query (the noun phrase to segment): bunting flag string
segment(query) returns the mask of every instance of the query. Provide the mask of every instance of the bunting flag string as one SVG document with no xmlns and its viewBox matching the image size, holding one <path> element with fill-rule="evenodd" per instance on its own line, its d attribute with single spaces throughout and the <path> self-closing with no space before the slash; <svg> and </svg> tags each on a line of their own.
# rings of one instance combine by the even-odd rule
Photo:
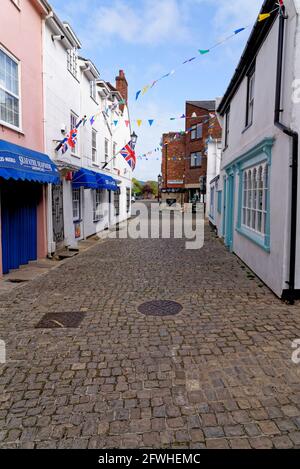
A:
<svg viewBox="0 0 300 469">
<path fill-rule="evenodd" d="M 153 81 L 151 85 L 145 85 L 142 89 L 137 91 L 135 97 L 137 101 L 141 95 L 143 96 L 151 89 L 160 81 L 171 76 L 182 66 L 192 62 L 200 56 L 194 56 L 181 63 L 181 65 L 159 78 Z M 209 47 L 208 49 L 198 49 L 198 53 L 199 53 L 201 57 L 209 53 L 214 49 L 218 47 L 226 42 L 230 40 L 242 32 L 250 28 L 253 24 L 250 24 L 243 27 L 237 28 L 233 33 Z M 262 22 L 268 18 L 276 11 L 280 10 L 281 12 L 284 5 L 283 0 L 279 0 L 279 2 L 274 10 L 259 15 L 257 19 L 258 22 Z"/>
<path fill-rule="evenodd" d="M 185 135 L 191 132 L 192 128 L 190 128 L 185 131 L 181 130 L 181 131 L 175 133 L 174 137 L 170 140 L 168 142 L 162 143 L 157 147 L 155 149 L 151 150 L 144 154 L 138 156 L 137 158 L 140 159 L 144 159 L 148 160 L 148 157 L 154 153 L 161 151 L 163 147 L 168 145 L 181 138 Z M 209 125 L 209 134 L 211 134 L 216 122 L 216 115 L 212 114 L 211 113 L 209 118 L 202 122 L 202 124 L 205 124 L 211 121 L 213 122 Z M 211 138 L 211 135 L 208 137 Z"/>
</svg>

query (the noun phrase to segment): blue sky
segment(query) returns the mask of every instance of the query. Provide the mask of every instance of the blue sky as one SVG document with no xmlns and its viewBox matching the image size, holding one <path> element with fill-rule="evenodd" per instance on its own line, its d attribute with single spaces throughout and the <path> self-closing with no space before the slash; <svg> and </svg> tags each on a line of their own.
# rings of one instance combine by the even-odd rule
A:
<svg viewBox="0 0 300 469">
<path fill-rule="evenodd" d="M 263 0 L 64 0 L 50 0 L 53 7 L 61 19 L 69 21 L 83 45 L 82 54 L 94 61 L 103 79 L 113 82 L 120 69 L 124 69 L 129 83 L 129 102 L 131 119 L 144 119 L 141 127 L 134 126 L 138 137 L 137 154 L 146 153 L 159 145 L 162 133 L 169 131 L 177 131 L 184 127 L 184 120 L 172 122 L 168 118 L 181 115 L 185 109 L 185 100 L 213 99 L 224 93 L 250 33 L 250 28 L 198 60 L 180 68 L 175 74 L 161 82 L 136 102 L 134 94 L 144 86 L 180 65 L 184 60 L 197 55 L 198 48 L 206 49 L 238 28 L 254 23 Z M 156 179 L 161 170 L 161 162 L 156 152 L 146 160 L 139 161 L 134 176 L 141 180 Z M 148 118 L 156 120 L 151 128 L 147 123 Z"/>
</svg>

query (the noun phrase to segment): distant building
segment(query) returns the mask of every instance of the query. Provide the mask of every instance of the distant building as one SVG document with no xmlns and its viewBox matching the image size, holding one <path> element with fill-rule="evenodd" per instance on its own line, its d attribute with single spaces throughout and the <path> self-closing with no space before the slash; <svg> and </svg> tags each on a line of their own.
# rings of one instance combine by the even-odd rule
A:
<svg viewBox="0 0 300 469">
<path fill-rule="evenodd" d="M 162 154 L 162 180 L 161 201 L 169 206 L 176 204 L 182 204 L 186 201 L 185 178 L 185 163 L 186 141 L 186 137 L 185 133 L 180 135 L 175 133 L 163 134 L 162 141 L 163 145 Z"/>
<path fill-rule="evenodd" d="M 221 128 L 215 112 L 216 106 L 216 101 L 186 101 L 185 126 L 185 132 L 164 134 L 162 138 L 163 149 L 162 150 L 162 202 L 166 202 L 170 205 L 176 203 L 182 204 L 197 201 L 206 202 L 207 169 L 208 151 L 212 159 L 216 155 L 216 151 L 211 142 L 218 142 L 221 137 Z M 218 152 L 218 157 L 220 160 L 220 155 Z"/>
</svg>

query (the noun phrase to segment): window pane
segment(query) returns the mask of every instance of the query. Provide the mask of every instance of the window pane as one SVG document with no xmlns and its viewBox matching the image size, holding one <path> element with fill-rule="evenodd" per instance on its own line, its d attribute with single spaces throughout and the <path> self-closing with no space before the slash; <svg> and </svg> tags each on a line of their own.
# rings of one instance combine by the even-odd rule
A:
<svg viewBox="0 0 300 469">
<path fill-rule="evenodd" d="M 202 137 L 202 124 L 198 124 L 197 127 L 197 139 L 201 139 Z"/>
<path fill-rule="evenodd" d="M 5 54 L 0 49 L 0 86 L 5 86 L 5 65 L 6 61 L 5 58 Z"/>
</svg>

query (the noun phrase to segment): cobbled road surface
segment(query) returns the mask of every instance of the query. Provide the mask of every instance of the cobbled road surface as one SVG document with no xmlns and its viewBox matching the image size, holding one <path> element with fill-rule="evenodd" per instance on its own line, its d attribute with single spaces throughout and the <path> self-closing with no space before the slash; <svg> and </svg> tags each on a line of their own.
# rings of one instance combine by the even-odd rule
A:
<svg viewBox="0 0 300 469">
<path fill-rule="evenodd" d="M 7 363 L 0 366 L 0 447 L 5 448 L 281 448 L 300 447 L 300 366 L 292 362 L 292 342 L 300 336 L 300 305 L 290 306 L 277 299 L 233 254 L 229 253 L 207 225 L 204 246 L 201 250 L 186 250 L 183 239 L 106 240 L 26 285 L 0 297 L 0 338 L 7 343 Z M 78 328 L 35 329 L 45 312 L 84 312 L 84 318 Z M 138 312 L 138 305 L 151 300 L 173 300 L 184 306 L 179 315 L 161 317 L 145 316 Z"/>
</svg>

